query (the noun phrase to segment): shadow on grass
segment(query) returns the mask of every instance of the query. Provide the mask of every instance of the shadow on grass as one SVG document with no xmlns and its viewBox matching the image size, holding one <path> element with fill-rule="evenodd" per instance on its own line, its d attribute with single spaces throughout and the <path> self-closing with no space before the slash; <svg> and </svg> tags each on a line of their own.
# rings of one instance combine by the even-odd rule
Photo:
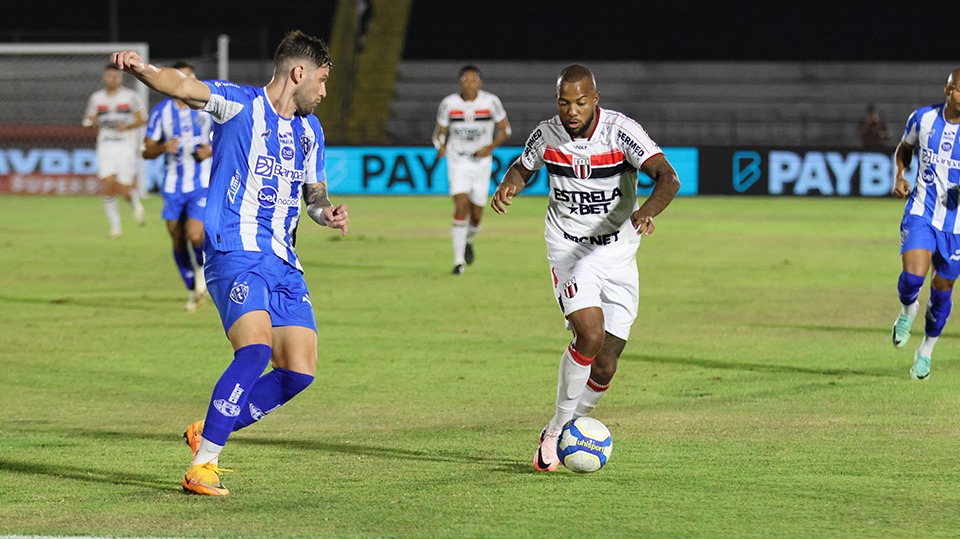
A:
<svg viewBox="0 0 960 539">
<path fill-rule="evenodd" d="M 283 448 L 323 454 L 338 453 L 364 458 L 469 464 L 492 465 L 496 471 L 524 472 L 532 470 L 532 465 L 525 460 L 512 459 L 454 450 L 418 450 L 356 443 L 323 441 L 318 439 L 286 438 L 282 437 L 270 438 L 247 435 L 243 430 L 240 435 L 230 441 L 231 447 L 249 445 Z M 179 433 L 173 434 L 109 430 L 90 428 L 70 428 L 38 422 L 27 424 L 22 423 L 18 430 L 26 432 L 54 432 L 63 437 L 81 437 L 102 440 L 150 440 L 160 442 L 172 442 L 183 447 L 183 441 Z M 45 467 L 50 470 L 49 475 L 73 477 L 69 473 L 74 471 L 83 475 L 77 479 L 87 478 L 92 472 L 66 467 L 67 473 L 63 473 L 61 467 L 38 465 L 40 474 Z M 0 460 L 0 470 L 11 469 L 8 463 Z M 18 466 L 31 466 L 25 463 L 13 463 Z M 188 448 L 182 447 L 185 455 Z"/>
<path fill-rule="evenodd" d="M 760 363 L 725 361 L 702 358 L 684 357 L 669 357 L 648 355 L 624 354 L 619 361 L 637 361 L 647 363 L 683 365 L 695 366 L 710 369 L 735 370 L 753 372 L 806 374 L 824 376 L 858 376 L 881 377 L 894 377 L 899 375 L 886 368 L 870 369 L 816 368 Z"/>
<path fill-rule="evenodd" d="M 523 467 L 524 472 L 530 465 L 526 465 L 524 461 L 451 450 L 432 451 L 428 450 L 415 450 L 365 444 L 300 439 L 250 437 L 237 438 L 237 443 L 267 446 L 275 446 L 313 452 L 326 453 L 332 452 L 363 457 L 449 463 L 478 464 L 492 464 L 501 469 L 516 471 Z"/>
<path fill-rule="evenodd" d="M 0 471 L 5 471 L 23 474 L 47 476 L 58 479 L 66 479 L 115 485 L 124 485 L 154 489 L 160 491 L 171 491 L 171 486 L 169 480 L 160 480 L 144 475 L 139 475 L 128 470 L 120 471 L 107 470 L 66 465 L 19 462 L 0 458 Z"/>
<path fill-rule="evenodd" d="M 163 305 L 181 301 L 172 297 L 104 297 L 83 299 L 68 297 L 47 298 L 27 297 L 17 297 L 0 295 L 0 303 L 10 303 L 57 306 L 68 306 L 102 308 L 135 311 L 154 311 L 156 305 Z"/>
<path fill-rule="evenodd" d="M 860 327 L 829 325 L 799 324 L 747 324 L 747 326 L 752 327 L 772 329 L 793 329 L 809 331 L 820 331 L 837 333 L 860 334 L 880 334 L 889 335 L 891 331 L 890 327 L 873 326 L 867 327 Z"/>
</svg>

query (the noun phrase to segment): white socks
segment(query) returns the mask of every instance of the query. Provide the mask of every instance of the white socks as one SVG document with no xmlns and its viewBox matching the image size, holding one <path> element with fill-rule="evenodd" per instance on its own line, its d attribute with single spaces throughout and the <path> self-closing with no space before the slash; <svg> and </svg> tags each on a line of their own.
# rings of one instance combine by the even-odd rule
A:
<svg viewBox="0 0 960 539">
<path fill-rule="evenodd" d="M 210 462 L 218 464 L 219 455 L 224 446 L 215 444 L 209 441 L 205 437 L 201 437 L 201 442 L 197 454 L 192 463 L 192 465 L 203 464 Z"/>
<path fill-rule="evenodd" d="M 546 429 L 547 433 L 558 433 L 566 422 L 573 418 L 574 413 L 586 385 L 590 372 L 590 366 L 594 358 L 587 358 L 580 354 L 570 344 L 561 357 L 558 378 L 558 386 L 555 415 L 548 424 Z"/>
<path fill-rule="evenodd" d="M 933 337 L 925 335 L 924 336 L 918 349 L 919 354 L 926 357 L 932 357 L 932 352 L 937 341 L 939 337 Z"/>
<path fill-rule="evenodd" d="M 573 417 L 576 418 L 587 416 L 593 411 L 606 392 L 610 385 L 601 385 L 594 382 L 590 379 L 588 379 L 584 390 L 579 400 Z"/>
<path fill-rule="evenodd" d="M 477 233 L 480 229 L 480 225 L 473 225 L 472 223 L 468 223 L 466 238 L 466 243 L 472 243 L 473 239 Z"/>
<path fill-rule="evenodd" d="M 451 227 L 451 233 L 454 255 L 454 265 L 461 265 L 465 264 L 464 254 L 467 242 L 468 226 L 466 220 L 454 220 Z"/>
<path fill-rule="evenodd" d="M 918 313 L 919 307 L 919 303 L 915 300 L 912 304 L 908 305 L 901 305 L 901 315 L 907 316 L 911 318 L 915 318 Z"/>
<path fill-rule="evenodd" d="M 112 230 L 119 230 L 121 226 L 120 216 L 116 196 L 111 196 L 109 197 L 104 197 L 103 199 L 105 211 Z"/>
</svg>

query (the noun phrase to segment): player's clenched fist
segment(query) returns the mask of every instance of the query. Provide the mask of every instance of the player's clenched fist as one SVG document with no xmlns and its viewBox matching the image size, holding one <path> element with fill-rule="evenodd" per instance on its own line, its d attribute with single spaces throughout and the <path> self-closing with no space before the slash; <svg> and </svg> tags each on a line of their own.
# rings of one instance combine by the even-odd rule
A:
<svg viewBox="0 0 960 539">
<path fill-rule="evenodd" d="M 902 199 L 907 197 L 910 192 L 910 186 L 908 181 L 902 177 L 896 178 L 893 193 L 895 196 Z"/>
<path fill-rule="evenodd" d="M 496 213 L 501 214 L 507 213 L 505 207 L 511 205 L 511 199 L 518 193 L 518 189 L 516 186 L 508 184 L 504 182 L 497 189 L 492 198 L 491 207 Z"/>
<path fill-rule="evenodd" d="M 131 73 L 138 73 L 142 71 L 144 67 L 144 62 L 137 52 L 130 50 L 116 52 L 111 55 L 111 61 L 115 64 L 120 67 L 121 70 Z"/>
</svg>

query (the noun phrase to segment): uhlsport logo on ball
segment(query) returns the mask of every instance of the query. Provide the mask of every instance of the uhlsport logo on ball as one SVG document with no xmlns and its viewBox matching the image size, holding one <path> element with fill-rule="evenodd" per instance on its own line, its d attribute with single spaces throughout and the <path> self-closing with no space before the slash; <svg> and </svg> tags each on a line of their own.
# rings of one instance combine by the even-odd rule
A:
<svg viewBox="0 0 960 539">
<path fill-rule="evenodd" d="M 607 427 L 597 420 L 589 417 L 581 417 L 565 423 L 558 441 L 558 454 L 563 465 L 572 471 L 580 473 L 594 472 L 604 466 L 611 456 L 612 450 L 612 437 Z"/>
</svg>

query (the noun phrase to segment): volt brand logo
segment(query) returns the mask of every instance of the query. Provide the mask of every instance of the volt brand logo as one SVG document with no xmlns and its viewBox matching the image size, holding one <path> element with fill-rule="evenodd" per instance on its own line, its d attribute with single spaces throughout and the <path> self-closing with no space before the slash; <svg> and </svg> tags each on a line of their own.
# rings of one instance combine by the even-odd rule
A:
<svg viewBox="0 0 960 539">
<path fill-rule="evenodd" d="M 290 207 L 299 205 L 299 200 L 294 197 L 281 197 L 278 192 L 277 189 L 271 186 L 264 186 L 258 191 L 257 199 L 260 206 L 266 208 L 272 208 L 276 206 L 283 206 Z"/>
<path fill-rule="evenodd" d="M 761 157 L 759 153 L 751 151 L 737 151 L 732 155 L 733 171 L 732 179 L 734 190 L 740 193 L 745 192 L 757 182 L 761 176 Z"/>
</svg>

